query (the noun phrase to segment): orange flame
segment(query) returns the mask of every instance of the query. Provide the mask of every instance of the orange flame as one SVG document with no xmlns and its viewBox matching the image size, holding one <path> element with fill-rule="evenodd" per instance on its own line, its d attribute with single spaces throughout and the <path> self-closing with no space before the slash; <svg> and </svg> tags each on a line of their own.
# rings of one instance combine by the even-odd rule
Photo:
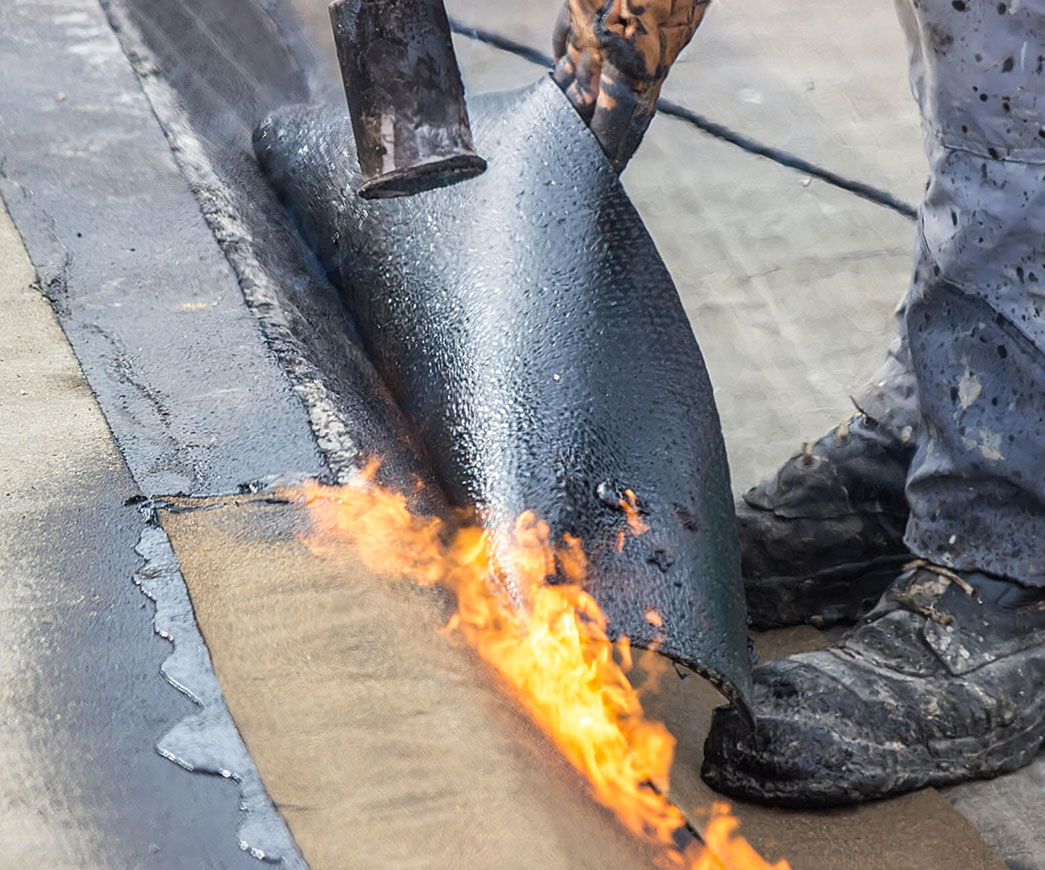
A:
<svg viewBox="0 0 1045 870">
<path fill-rule="evenodd" d="M 642 519 L 636 494 L 630 489 L 626 489 L 619 503 L 626 516 L 628 524 L 633 534 L 637 537 L 650 530 L 650 526 Z"/>
<path fill-rule="evenodd" d="M 702 846 L 698 841 L 679 853 L 675 837 L 688 823 L 679 809 L 665 797 L 676 740 L 662 723 L 647 718 L 626 672 L 632 662 L 627 637 L 614 644 L 608 640 L 606 618 L 594 600 L 579 586 L 588 565 L 579 539 L 566 536 L 560 544 L 550 541 L 549 525 L 528 511 L 520 515 L 512 528 L 499 534 L 469 522 L 451 529 L 441 519 L 411 514 L 405 497 L 371 483 L 378 464 L 373 463 L 350 484 L 328 488 L 312 481 L 303 487 L 317 533 L 332 535 L 355 546 L 363 563 L 377 573 L 404 576 L 422 585 L 441 584 L 455 592 L 458 608 L 447 629 L 456 630 L 499 675 L 523 708 L 588 782 L 596 799 L 612 811 L 629 831 L 658 848 L 666 866 L 691 870 L 790 870 L 785 861 L 769 866 L 736 831 L 738 823 L 723 803 L 713 806 Z M 639 521 L 633 493 L 626 503 Z M 568 582 L 547 583 L 553 576 Z"/>
</svg>

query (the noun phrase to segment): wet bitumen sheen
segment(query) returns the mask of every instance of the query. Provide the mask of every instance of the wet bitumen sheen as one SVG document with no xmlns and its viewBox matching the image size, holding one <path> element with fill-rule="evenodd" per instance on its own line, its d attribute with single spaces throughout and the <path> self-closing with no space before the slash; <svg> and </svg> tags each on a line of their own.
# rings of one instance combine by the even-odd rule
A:
<svg viewBox="0 0 1045 870">
<path fill-rule="evenodd" d="M 0 658 L 0 748 L 4 773 L 0 781 L 0 862 L 11 868 L 249 868 L 253 861 L 239 850 L 235 831 L 241 816 L 235 786 L 214 777 L 194 776 L 161 758 L 155 742 L 196 707 L 164 681 L 159 669 L 173 648 L 152 630 L 152 607 L 130 580 L 143 559 L 134 549 L 146 525 L 137 490 L 108 436 L 107 428 L 43 299 L 30 285 L 32 271 L 6 215 L 0 212 L 0 294 L 7 319 L 0 322 L 0 374 L 5 398 L 0 423 L 0 480 L 0 621 L 3 625 Z"/>
<path fill-rule="evenodd" d="M 129 580 L 141 561 L 134 549 L 144 524 L 141 514 L 124 503 L 136 492 L 124 467 L 103 468 L 83 482 L 65 513 L 51 512 L 43 526 L 24 530 L 22 551 L 14 557 L 34 566 L 39 582 L 23 582 L 32 617 L 27 638 L 7 638 L 32 654 L 31 665 L 23 669 L 19 694 L 34 708 L 36 763 L 44 767 L 48 790 L 58 795 L 76 794 L 69 817 L 56 822 L 73 826 L 76 818 L 92 817 L 102 833 L 92 853 L 77 856 L 84 867 L 201 868 L 256 868 L 257 862 L 239 849 L 236 831 L 241 821 L 236 785 L 216 777 L 193 775 L 157 754 L 156 743 L 164 733 L 197 708 L 160 677 L 160 667 L 172 646 L 151 631 L 151 606 Z M 58 535 L 66 545 L 53 546 Z"/>
</svg>

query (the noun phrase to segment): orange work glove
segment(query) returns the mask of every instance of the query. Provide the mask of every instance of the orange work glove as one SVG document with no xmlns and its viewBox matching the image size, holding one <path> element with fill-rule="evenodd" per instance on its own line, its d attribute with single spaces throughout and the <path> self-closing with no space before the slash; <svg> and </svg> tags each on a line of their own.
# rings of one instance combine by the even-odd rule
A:
<svg viewBox="0 0 1045 870">
<path fill-rule="evenodd" d="M 612 164 L 620 172 L 637 148 L 655 112 L 655 104 L 669 69 L 695 32 L 710 0 L 567 0 L 558 20 L 553 40 L 556 60 L 554 78 L 595 134 Z"/>
</svg>

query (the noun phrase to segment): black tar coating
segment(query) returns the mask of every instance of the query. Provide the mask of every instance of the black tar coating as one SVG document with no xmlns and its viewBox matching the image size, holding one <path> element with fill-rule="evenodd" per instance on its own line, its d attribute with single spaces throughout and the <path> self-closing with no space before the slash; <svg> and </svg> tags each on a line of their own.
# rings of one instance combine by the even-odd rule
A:
<svg viewBox="0 0 1045 870">
<path fill-rule="evenodd" d="M 303 28 L 286 6 L 266 0 L 257 3 L 238 0 L 103 0 L 123 47 L 148 86 L 158 69 L 175 100 L 163 106 L 151 92 L 162 126 L 178 150 L 178 160 L 191 181 L 199 204 L 233 268 L 267 342 L 293 384 L 303 396 L 312 430 L 332 471 L 339 475 L 350 473 L 376 454 L 384 458 L 380 476 L 391 483 L 404 483 L 430 475 L 399 412 L 362 349 L 335 290 L 327 282 L 310 251 L 290 225 L 254 159 L 249 138 L 258 121 L 270 110 L 288 103 L 345 99 L 335 66 L 324 64 Z M 287 442 L 311 440 L 294 435 Z"/>
<path fill-rule="evenodd" d="M 468 182 L 401 200 L 367 202 L 354 195 L 359 179 L 348 115 L 341 109 L 288 108 L 263 122 L 254 139 L 259 159 L 343 294 L 374 363 L 409 420 L 418 428 L 446 494 L 457 505 L 476 506 L 490 526 L 503 526 L 527 508 L 549 522 L 554 540 L 568 533 L 582 538 L 591 566 L 589 588 L 611 620 L 611 628 L 709 675 L 733 697 L 746 697 L 749 678 L 739 554 L 725 451 L 707 372 L 675 288 L 647 232 L 594 138 L 550 78 L 522 91 L 473 101 L 471 115 L 477 149 L 489 159 L 488 173 Z M 648 531 L 636 536 L 618 502 L 632 489 Z M 645 617 L 651 609 L 661 615 L 662 629 Z"/>
<path fill-rule="evenodd" d="M 211 494 L 236 490 L 236 484 L 284 471 L 319 473 L 324 466 L 309 432 L 306 415 L 264 342 L 257 323 L 243 303 L 237 280 L 209 230 L 134 74 L 94 0 L 64 0 L 53 17 L 31 6 L 4 4 L 0 42 L 4 80 L 0 96 L 4 133 L 0 140 L 0 188 L 38 274 L 126 458 L 134 479 L 146 494 Z"/>
<path fill-rule="evenodd" d="M 130 580 L 141 560 L 134 549 L 145 523 L 137 507 L 124 502 L 145 492 L 215 492 L 275 471 L 318 471 L 323 467 L 301 408 L 264 343 L 148 105 L 96 0 L 64 0 L 51 6 L 0 3 L 0 116 L 0 190 L 48 295 L 130 466 L 91 467 L 83 456 L 68 481 L 65 504 L 26 518 L 13 564 L 25 636 L 13 639 L 15 649 L 33 651 L 14 691 L 34 760 L 53 784 L 47 791 L 98 834 L 96 851 L 80 856 L 85 867 L 256 869 L 257 862 L 239 849 L 236 833 L 241 817 L 235 784 L 183 771 L 156 753 L 160 736 L 198 708 L 169 685 L 159 670 L 172 648 L 152 632 L 152 606 Z M 17 572 L 19 563 L 34 565 L 34 572 Z M 30 576 L 47 577 L 46 584 L 30 583 Z"/>
</svg>

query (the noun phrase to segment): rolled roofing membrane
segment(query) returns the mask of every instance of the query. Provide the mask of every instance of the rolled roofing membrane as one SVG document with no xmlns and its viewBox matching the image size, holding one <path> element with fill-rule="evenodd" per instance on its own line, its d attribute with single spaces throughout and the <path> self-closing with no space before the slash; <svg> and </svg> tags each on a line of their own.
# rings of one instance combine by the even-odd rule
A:
<svg viewBox="0 0 1045 870">
<path fill-rule="evenodd" d="M 354 194 L 360 179 L 348 114 L 341 108 L 291 107 L 269 116 L 254 136 L 259 161 L 345 300 L 371 359 L 408 421 L 417 429 L 443 490 L 455 505 L 476 509 L 486 526 L 501 529 L 527 510 L 549 523 L 552 540 L 579 537 L 589 560 L 587 587 L 610 620 L 610 633 L 656 649 L 707 676 L 731 699 L 744 705 L 750 681 L 744 605 L 726 454 L 706 368 L 674 285 L 649 235 L 594 138 L 550 78 L 522 90 L 477 98 L 470 107 L 477 149 L 490 163 L 484 176 L 399 200 L 366 201 Z M 623 504 L 631 500 L 645 529 L 637 533 Z"/>
</svg>

